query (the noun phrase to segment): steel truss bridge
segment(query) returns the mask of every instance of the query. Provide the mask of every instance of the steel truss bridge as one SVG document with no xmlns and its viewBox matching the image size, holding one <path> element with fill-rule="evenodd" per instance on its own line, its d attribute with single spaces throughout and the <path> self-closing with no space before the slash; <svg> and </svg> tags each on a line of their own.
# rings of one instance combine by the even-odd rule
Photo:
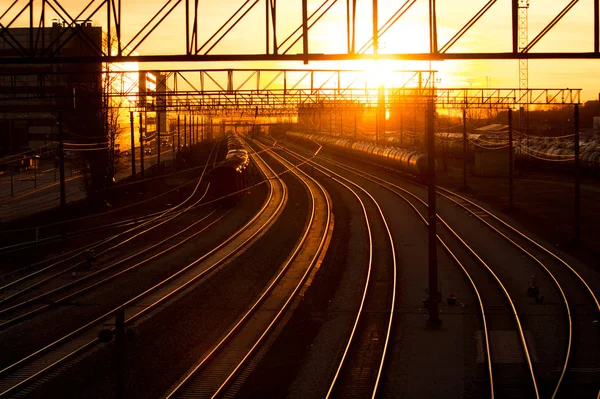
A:
<svg viewBox="0 0 600 399">
<path fill-rule="evenodd" d="M 548 19 L 545 27 L 531 35 L 532 39 L 521 44 L 519 28 L 519 0 L 489 0 L 458 28 L 452 28 L 454 34 L 447 40 L 440 40 L 441 35 L 438 26 L 443 19 L 443 7 L 451 1 L 421 0 L 405 0 L 396 10 L 383 9 L 383 1 L 362 2 L 358 4 L 357 0 L 289 0 L 284 3 L 276 0 L 239 0 L 240 6 L 227 10 L 225 4 L 218 4 L 224 18 L 215 25 L 201 21 L 215 9 L 214 2 L 206 0 L 165 0 L 140 21 L 140 11 L 133 0 L 87 0 L 82 2 L 51 0 L 14 0 L 0 15 L 0 36 L 10 47 L 2 53 L 2 64 L 60 63 L 71 62 L 120 62 L 127 61 L 150 62 L 225 61 L 285 61 L 356 60 L 360 59 L 427 60 L 515 59 L 600 58 L 600 6 L 598 0 L 586 2 L 571 0 L 552 18 Z M 586 8 L 586 15 L 593 16 L 593 23 L 581 35 L 588 38 L 592 37 L 590 48 L 583 51 L 562 51 L 558 48 L 537 52 L 538 45 L 577 4 Z M 462 52 L 453 50 L 465 43 L 465 34 L 470 33 L 469 39 L 481 43 L 489 40 L 473 29 L 483 17 L 496 14 L 505 20 L 510 37 L 505 48 L 495 52 Z M 382 40 L 395 34 L 395 28 L 411 22 L 426 25 L 427 47 L 407 54 L 383 48 Z M 60 20 L 61 26 L 74 28 L 51 41 L 44 37 L 44 30 L 37 34 L 31 29 L 25 44 L 11 36 L 10 29 L 18 25 L 33 28 L 44 28 L 54 19 Z M 329 32 L 340 32 L 340 46 L 333 51 L 320 52 L 313 31 L 324 27 Z M 85 57 L 60 55 L 60 49 L 74 36 L 81 37 L 93 53 Z M 98 47 L 81 27 L 91 22 L 104 28 L 108 36 L 108 43 L 116 42 L 116 46 Z M 224 44 L 238 29 L 244 29 L 244 42 L 249 43 L 262 43 L 256 51 L 233 51 Z M 152 42 L 166 25 L 171 30 L 170 53 L 152 51 Z M 365 27 L 371 32 L 366 40 L 362 34 Z M 251 30 L 243 25 L 253 18 Z M 530 17 L 535 18 L 535 10 L 531 8 Z M 333 14 L 344 18 L 330 18 Z"/>
</svg>

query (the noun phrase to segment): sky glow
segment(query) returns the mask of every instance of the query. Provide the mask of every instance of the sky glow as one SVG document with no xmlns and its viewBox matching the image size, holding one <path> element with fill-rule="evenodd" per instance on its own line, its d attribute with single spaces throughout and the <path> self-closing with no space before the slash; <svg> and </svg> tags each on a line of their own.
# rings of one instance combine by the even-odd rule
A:
<svg viewBox="0 0 600 399">
<path fill-rule="evenodd" d="M 518 61 L 448 61 L 432 63 L 431 68 L 439 71 L 438 85 L 448 87 L 518 87 Z M 582 100 L 597 99 L 600 88 L 597 72 L 600 62 L 595 60 L 575 60 L 555 61 L 530 61 L 529 86 L 533 88 L 583 88 Z M 511 50 L 511 9 L 509 0 L 499 0 L 488 12 L 449 52 L 506 52 Z M 593 51 L 593 0 L 580 0 L 552 31 L 534 47 L 533 52 L 552 51 Z M 380 40 L 381 53 L 414 53 L 427 52 L 429 44 L 427 23 L 428 1 L 419 0 Z M 210 54 L 259 54 L 265 52 L 265 2 L 261 0 L 213 50 Z M 345 53 L 347 49 L 346 36 L 346 1 L 338 0 L 324 17 L 310 31 L 310 51 L 314 53 Z M 185 6 L 183 1 L 136 51 L 141 54 L 185 54 Z M 440 47 L 445 44 L 488 0 L 438 0 L 438 26 Z M 204 43 L 243 4 L 245 0 L 222 0 L 217 2 L 205 0 L 200 2 L 199 24 L 200 28 L 199 43 Z M 122 0 L 123 34 L 126 41 L 134 36 L 166 2 L 162 0 Z M 529 12 L 529 39 L 533 39 L 569 2 L 568 0 L 532 0 Z M 279 0 L 277 35 L 280 43 L 301 24 L 301 0 Z M 358 0 L 356 44 L 358 50 L 372 35 L 372 0 Z M 210 63 L 177 66 L 184 68 L 307 68 L 299 62 L 293 63 Z M 379 0 L 379 22 L 381 26 L 403 4 L 405 0 Z M 384 62 L 387 69 L 429 69 L 429 63 L 404 61 Z M 356 64 L 344 62 L 310 62 L 308 68 L 326 69 L 331 68 L 358 69 Z M 89 2 L 79 0 L 60 0 L 60 4 L 74 16 Z M 95 25 L 105 24 L 106 15 L 102 7 L 92 20 Z M 325 0 L 309 0 L 309 14 L 317 9 Z M 288 52 L 293 54 L 302 52 L 300 39 Z M 141 68 L 173 68 L 173 65 L 158 64 Z M 0 9 L 11 4 L 13 0 L 0 0 Z M 14 26 L 24 26 L 27 22 L 24 15 Z M 47 21 L 56 17 L 47 9 Z M 13 17 L 8 14 L 2 22 L 8 21 Z"/>
</svg>

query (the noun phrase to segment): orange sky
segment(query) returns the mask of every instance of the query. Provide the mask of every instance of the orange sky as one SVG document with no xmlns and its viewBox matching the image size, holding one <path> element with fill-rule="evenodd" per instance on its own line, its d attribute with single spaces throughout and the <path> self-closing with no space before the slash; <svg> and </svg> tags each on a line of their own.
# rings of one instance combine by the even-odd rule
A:
<svg viewBox="0 0 600 399">
<path fill-rule="evenodd" d="M 530 88 L 583 88 L 582 100 L 596 99 L 600 90 L 600 80 L 597 73 L 600 61 L 592 60 L 568 60 L 564 61 L 530 61 Z M 484 61 L 468 62 L 446 61 L 433 64 L 432 68 L 440 71 L 441 86 L 468 87 L 518 87 L 518 61 Z M 571 12 L 535 47 L 533 51 L 593 51 L 593 0 L 580 0 Z M 511 22 L 510 0 L 499 0 L 485 16 L 450 50 L 457 52 L 477 51 L 504 52 L 511 50 L 510 26 Z M 418 0 L 415 5 L 381 40 L 381 53 L 428 52 L 427 15 L 428 1 Z M 241 21 L 213 51 L 213 53 L 265 53 L 264 29 L 265 0 L 260 0 L 259 4 Z M 339 1 L 311 31 L 310 51 L 318 53 L 341 53 L 346 51 L 346 1 Z M 177 8 L 137 51 L 142 54 L 181 54 L 185 52 L 185 9 L 183 1 Z M 439 44 L 443 44 L 473 15 L 485 4 L 488 0 L 438 0 Z M 240 0 L 220 0 L 217 7 L 213 0 L 201 0 L 200 13 L 201 43 L 227 20 L 244 1 Z M 123 0 L 124 37 L 132 37 L 166 2 L 162 0 Z M 531 0 L 529 37 L 532 38 L 570 1 L 566 0 Z M 301 24 L 301 0 L 280 0 L 278 7 L 278 36 L 281 40 Z M 371 0 L 359 0 L 357 14 L 357 47 L 361 46 L 371 35 Z M 243 63 L 194 64 L 192 68 L 303 68 L 302 63 Z M 405 0 L 379 0 L 380 25 L 384 23 Z M 60 0 L 61 4 L 74 15 L 88 2 L 78 0 Z M 396 69 L 428 69 L 428 63 L 398 62 L 391 66 Z M 351 63 L 314 63 L 308 66 L 314 68 L 356 68 Z M 93 20 L 95 25 L 105 24 L 105 11 L 101 10 Z M 316 9 L 324 0 L 309 0 L 309 12 Z M 14 0 L 0 0 L 0 9 L 9 5 Z M 301 48 L 299 43 L 289 53 L 300 53 Z M 54 17 L 48 10 L 48 22 Z M 5 23 L 11 15 L 0 21 Z M 175 67 L 171 64 L 164 68 Z"/>
</svg>

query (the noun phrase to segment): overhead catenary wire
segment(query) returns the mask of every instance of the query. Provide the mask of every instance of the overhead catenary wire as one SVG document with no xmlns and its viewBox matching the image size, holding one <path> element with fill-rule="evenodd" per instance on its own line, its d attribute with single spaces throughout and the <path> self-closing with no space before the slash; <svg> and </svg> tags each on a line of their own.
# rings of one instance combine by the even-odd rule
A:
<svg viewBox="0 0 600 399">
<path fill-rule="evenodd" d="M 110 143 L 106 142 L 88 143 L 72 143 L 64 142 L 63 144 L 66 146 L 81 146 L 85 147 L 96 146 L 108 145 Z M 53 142 L 56 143 L 58 142 Z"/>
</svg>

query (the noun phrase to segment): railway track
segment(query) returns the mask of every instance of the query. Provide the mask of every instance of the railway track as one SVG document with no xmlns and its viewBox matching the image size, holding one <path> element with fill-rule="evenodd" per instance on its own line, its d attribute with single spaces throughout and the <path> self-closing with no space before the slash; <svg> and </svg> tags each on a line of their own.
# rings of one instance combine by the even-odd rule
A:
<svg viewBox="0 0 600 399">
<path fill-rule="evenodd" d="M 283 265 L 251 306 L 209 351 L 165 394 L 165 398 L 207 397 L 212 398 L 225 395 L 231 396 L 240 384 L 236 377 L 247 375 L 243 370 L 269 337 L 271 332 L 277 328 L 278 324 L 304 287 L 307 280 L 324 254 L 331 231 L 332 218 L 330 201 L 324 189 L 306 174 L 296 171 L 294 166 L 277 156 L 277 161 L 282 164 L 304 184 L 310 194 L 311 202 L 310 218 L 304 229 L 304 233 Z M 253 157 L 261 158 L 258 152 Z"/>
<path fill-rule="evenodd" d="M 126 326 L 131 326 L 146 319 L 163 306 L 186 292 L 189 288 L 201 282 L 216 272 L 229 260 L 238 255 L 263 233 L 277 218 L 287 198 L 286 189 L 279 181 L 268 179 L 270 190 L 268 198 L 259 212 L 248 222 L 227 239 L 212 250 L 150 288 L 58 339 L 14 362 L 0 370 L 0 397 L 11 397 L 36 388 L 35 383 L 51 371 L 99 346 L 98 332 L 107 325 L 114 325 L 116 311 L 124 310 Z"/>
<path fill-rule="evenodd" d="M 539 271 L 547 275 L 559 293 L 564 309 L 565 328 L 567 336 L 563 363 L 551 371 L 549 380 L 554 382 L 549 384 L 546 394 L 553 398 L 558 396 L 575 397 L 591 397 L 600 390 L 600 371 L 598 364 L 600 342 L 594 325 L 600 317 L 600 306 L 596 294 L 583 276 L 563 259 L 529 236 L 477 203 L 459 194 L 443 188 L 438 188 L 438 195 L 456 205 L 517 248 L 539 267 Z"/>
<path fill-rule="evenodd" d="M 90 219 L 101 219 L 107 217 L 112 217 L 116 214 L 129 211 L 133 208 L 154 201 L 164 196 L 180 190 L 185 187 L 197 181 L 197 176 L 188 181 L 162 193 L 157 196 L 95 215 L 81 217 L 49 224 L 32 228 L 17 229 L 0 231 L 0 235 L 20 234 L 31 230 L 36 239 L 0 247 L 0 255 L 5 255 L 34 248 L 38 248 L 68 239 L 105 231 L 134 224 L 142 223 L 166 212 L 170 209 L 163 210 L 150 214 L 144 214 L 136 217 L 123 219 L 110 223 L 103 223 L 89 228 L 72 230 L 67 232 L 53 233 L 45 230 L 60 230 L 60 226 L 77 223 L 88 224 Z M 193 171 L 197 169 L 202 169 L 204 173 L 212 162 L 214 167 L 216 163 L 220 142 L 217 142 L 208 156 L 215 160 L 208 158 L 206 164 L 200 166 L 183 170 L 170 174 L 147 179 L 142 182 L 128 183 L 118 187 L 122 189 L 133 184 L 148 183 L 156 178 L 163 178 Z M 43 262 L 39 262 L 13 272 L 13 274 L 23 274 L 29 269 L 38 270 Z M 11 272 L 0 276 L 0 281 L 10 279 Z M 89 246 L 100 243 L 102 239 L 94 243 L 88 243 Z M 60 257 L 77 250 L 72 250 L 67 253 L 60 254 Z"/>
<path fill-rule="evenodd" d="M 384 367 L 393 325 L 397 282 L 397 265 L 394 241 L 385 216 L 377 201 L 371 194 L 355 183 L 332 171 L 317 167 L 326 173 L 332 180 L 351 193 L 358 201 L 362 210 L 367 230 L 369 254 L 359 306 L 351 326 L 348 338 L 344 346 L 325 397 L 376 397 Z M 310 162 L 310 158 L 302 158 L 299 165 Z M 375 242 L 377 237 L 385 237 L 385 243 Z"/>
<path fill-rule="evenodd" d="M 125 231 L 70 251 L 65 254 L 35 264 L 35 270 L 0 286 L 0 319 L 5 319 L 5 314 L 14 310 L 46 299 L 48 294 L 43 292 L 14 305 L 15 300 L 37 290 L 46 288 L 46 292 L 59 292 L 91 279 L 150 251 L 158 246 L 154 245 L 148 246 L 142 250 L 114 261 L 109 256 L 126 244 L 137 246 L 136 240 L 185 214 L 196 207 L 205 197 L 208 191 L 208 186 L 199 199 L 193 201 L 193 197 L 197 194 L 210 162 L 207 162 L 191 194 L 182 202 Z M 87 271 L 92 266 L 91 262 L 96 265 L 109 263 L 109 265 L 91 273 L 86 274 L 84 278 L 69 282 L 65 284 L 61 280 L 66 273 L 76 273 L 80 271 Z M 88 261 L 84 256 L 91 250 L 96 251 L 93 261 Z M 209 161 L 214 152 L 216 157 L 215 146 L 209 155 Z M 7 321 L 0 322 L 0 328 L 5 327 Z"/>
<path fill-rule="evenodd" d="M 438 233 L 438 240 L 451 257 L 456 261 L 471 284 L 479 301 L 482 318 L 482 338 L 485 356 L 487 364 L 489 391 L 493 397 L 519 394 L 525 397 L 539 397 L 539 392 L 530 353 L 521 320 L 513 301 L 505 286 L 491 267 L 440 217 L 441 224 L 446 227 L 446 231 Z M 354 174 L 363 176 L 388 189 L 411 206 L 426 225 L 426 203 L 410 192 L 376 177 L 327 159 L 327 162 Z M 496 334 L 497 331 L 512 331 L 510 340 L 514 341 L 515 336 L 517 349 L 520 343 L 521 349 L 522 368 L 512 364 L 508 367 L 500 367 L 492 361 L 498 355 L 493 348 L 503 347 L 499 342 L 507 339 L 501 334 Z M 336 172 L 321 165 L 325 173 L 331 174 Z M 490 284 L 490 275 L 495 283 Z M 467 254 L 471 259 L 464 260 Z M 461 251 L 456 250 L 457 246 L 461 247 Z M 481 289 L 482 285 L 486 290 Z"/>
<path fill-rule="evenodd" d="M 564 356 L 562 361 L 554 366 L 550 376 L 545 375 L 545 383 L 541 388 L 543 397 L 595 397 L 599 392 L 597 360 L 598 342 L 597 328 L 593 325 L 598 321 L 598 300 L 593 290 L 582 275 L 557 255 L 510 224 L 478 204 L 456 193 L 440 188 L 438 193 L 441 197 L 462 209 L 520 252 L 530 260 L 528 271 L 535 267 L 535 272 L 545 274 L 549 281 L 547 285 L 553 285 L 563 309 L 564 323 L 566 338 L 562 344 L 564 348 Z M 355 173 L 360 174 L 387 186 L 417 198 L 406 190 L 385 180 L 352 168 L 345 168 Z M 498 371 L 505 374 L 507 369 L 516 369 L 511 364 L 496 362 L 493 367 L 498 381 Z M 501 389 L 511 385 L 504 382 L 498 387 L 500 396 L 506 393 Z M 529 315 L 530 308 L 525 307 L 525 318 L 536 319 Z M 534 365 L 530 364 L 530 373 L 535 382 Z M 521 339 L 523 348 L 526 348 L 527 340 Z M 498 330 L 492 335 L 506 335 Z M 494 306 L 494 314 L 502 309 Z M 520 293 L 515 294 L 513 288 L 513 296 L 521 297 Z M 506 342 L 506 337 L 498 336 L 502 339 Z M 508 378 L 509 383 L 515 378 Z M 494 356 L 493 350 L 489 355 Z M 538 364 L 537 369 L 542 369 Z"/>
</svg>

